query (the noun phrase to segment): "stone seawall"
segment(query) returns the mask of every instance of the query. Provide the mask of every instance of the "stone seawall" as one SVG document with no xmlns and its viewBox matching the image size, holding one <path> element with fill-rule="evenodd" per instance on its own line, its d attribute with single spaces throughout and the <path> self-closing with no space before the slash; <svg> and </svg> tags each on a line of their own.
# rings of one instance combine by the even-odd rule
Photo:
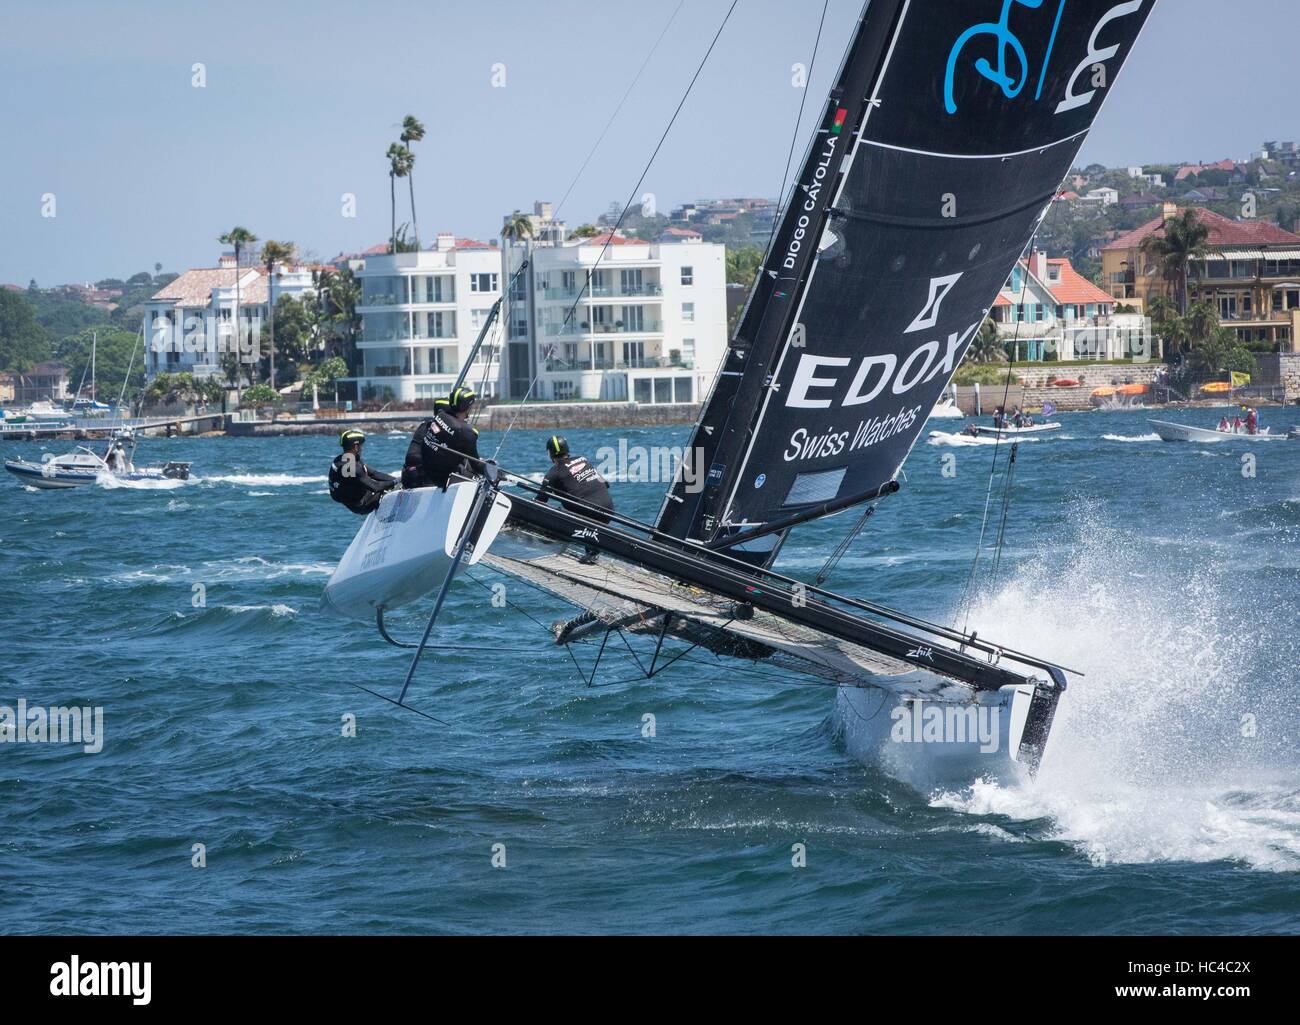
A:
<svg viewBox="0 0 1300 1025">
<path fill-rule="evenodd" d="M 1300 402 L 1300 353 L 1265 354 L 1257 357 L 1260 368 L 1259 383 L 1268 386 L 1281 386 L 1284 390 L 1286 402 Z"/>
<path fill-rule="evenodd" d="M 1015 369 L 1011 372 L 1021 381 L 1008 389 L 1003 385 L 986 385 L 980 387 L 980 404 L 985 415 L 989 414 L 1005 400 L 1011 406 L 1036 409 L 1049 402 L 1062 412 L 1086 411 L 1095 408 L 1090 395 L 1096 388 L 1151 383 L 1162 363 L 1154 362 L 1146 364 L 1104 364 L 1053 368 L 1042 365 Z M 958 387 L 957 405 L 965 414 L 975 415 L 976 392 L 973 386 Z M 1049 379 L 1080 381 L 1078 387 L 1059 387 L 1047 384 Z"/>
<path fill-rule="evenodd" d="M 486 407 L 472 417 L 472 424 L 482 432 L 504 431 L 513 424 L 517 428 L 561 431 L 578 428 L 603 428 L 680 425 L 694 423 L 702 407 L 697 404 L 646 405 L 626 403 L 540 403 L 527 405 L 494 405 Z M 230 420 L 226 430 L 230 436 L 253 437 L 316 435 L 335 435 L 350 427 L 373 433 L 412 432 L 422 420 L 433 414 L 431 410 L 385 413 L 358 413 L 320 419 L 287 419 L 247 421 Z"/>
</svg>

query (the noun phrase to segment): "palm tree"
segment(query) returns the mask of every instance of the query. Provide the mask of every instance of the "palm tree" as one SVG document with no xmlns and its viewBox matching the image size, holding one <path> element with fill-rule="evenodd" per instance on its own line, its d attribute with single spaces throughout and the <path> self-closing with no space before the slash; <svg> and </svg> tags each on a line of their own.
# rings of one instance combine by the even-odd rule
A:
<svg viewBox="0 0 1300 1025">
<path fill-rule="evenodd" d="M 1165 280 L 1175 285 L 1179 312 L 1186 315 L 1188 305 L 1188 281 L 1190 264 L 1194 260 L 1205 257 L 1208 253 L 1209 228 L 1200 221 L 1199 213 L 1194 209 L 1188 209 L 1166 220 L 1160 231 L 1144 238 L 1139 248 L 1143 256 L 1160 270 Z"/>
<path fill-rule="evenodd" d="M 294 243 L 269 240 L 262 245 L 261 257 L 267 271 L 269 323 L 269 381 L 271 388 L 275 389 L 275 298 L 273 286 L 275 281 L 276 265 L 286 263 L 293 258 L 295 251 Z"/>
<path fill-rule="evenodd" d="M 415 161 L 415 157 L 411 149 L 410 143 L 421 141 L 425 135 L 425 127 L 412 115 L 407 115 L 403 122 L 403 129 L 400 139 L 406 149 L 409 161 L 406 174 L 410 195 L 410 204 L 412 216 L 412 225 L 417 251 L 419 250 L 418 224 L 413 189 L 413 169 Z"/>
<path fill-rule="evenodd" d="M 397 249 L 397 235 L 395 207 L 395 180 L 400 177 L 405 177 L 409 174 L 411 166 L 411 156 L 408 150 L 400 143 L 391 143 L 387 153 L 390 165 L 390 198 L 391 220 L 390 252 L 395 253 Z"/>
<path fill-rule="evenodd" d="M 972 363 L 984 364 L 1007 361 L 1006 349 L 999 328 L 991 318 L 986 318 L 982 324 L 970 347 L 968 357 Z"/>
<path fill-rule="evenodd" d="M 235 257 L 235 301 L 233 315 L 234 333 L 236 345 L 236 366 L 235 383 L 238 399 L 242 398 L 242 389 L 241 384 L 242 372 L 238 370 L 238 361 L 241 354 L 239 343 L 240 330 L 239 326 L 240 308 L 240 258 L 243 248 L 258 241 L 257 237 L 249 230 L 241 226 L 237 226 L 217 238 L 220 243 L 233 246 Z"/>
<path fill-rule="evenodd" d="M 517 209 L 507 216 L 501 232 L 503 238 L 510 241 L 516 242 L 532 238 L 534 233 L 532 220 L 526 215 Z"/>
</svg>

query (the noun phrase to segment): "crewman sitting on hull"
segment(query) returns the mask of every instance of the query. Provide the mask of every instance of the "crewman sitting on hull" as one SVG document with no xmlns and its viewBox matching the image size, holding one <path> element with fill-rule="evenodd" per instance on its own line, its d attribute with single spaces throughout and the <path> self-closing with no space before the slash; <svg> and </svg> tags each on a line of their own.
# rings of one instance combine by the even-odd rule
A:
<svg viewBox="0 0 1300 1025">
<path fill-rule="evenodd" d="M 613 514 L 614 506 L 608 484 L 597 470 L 584 457 L 572 455 L 567 439 L 553 435 L 546 443 L 547 452 L 553 463 L 544 477 L 537 501 L 546 503 L 552 493 L 558 496 L 562 506 L 567 511 L 582 515 L 602 523 L 609 523 L 610 517 L 585 507 L 591 505 Z M 573 498 L 584 505 L 565 502 L 565 497 Z"/>
<path fill-rule="evenodd" d="M 471 476 L 478 473 L 477 431 L 468 424 L 468 417 L 476 397 L 473 389 L 462 387 L 454 390 L 447 399 L 436 402 L 434 416 L 422 422 L 415 431 L 407 451 L 402 476 L 403 488 L 438 487 L 445 490 L 453 473 Z"/>
<path fill-rule="evenodd" d="M 537 496 L 539 502 L 546 503 L 552 494 L 556 495 L 565 510 L 604 524 L 610 523 L 610 517 L 596 510 L 614 513 L 614 506 L 608 484 L 598 471 L 584 457 L 572 455 L 567 439 L 553 435 L 546 443 L 546 449 L 552 464 L 543 479 L 542 487 Z M 587 545 L 587 556 L 580 561 L 586 564 L 596 563 L 597 549 Z M 575 499 L 573 503 L 565 501 L 565 497 Z"/>
<path fill-rule="evenodd" d="M 359 430 L 352 429 L 343 432 L 339 440 L 344 451 L 333 460 L 329 474 L 329 489 L 331 498 L 355 513 L 365 515 L 377 508 L 383 494 L 397 486 L 399 480 L 391 475 L 370 469 L 362 460 L 362 449 L 365 439 L 364 433 Z"/>
</svg>

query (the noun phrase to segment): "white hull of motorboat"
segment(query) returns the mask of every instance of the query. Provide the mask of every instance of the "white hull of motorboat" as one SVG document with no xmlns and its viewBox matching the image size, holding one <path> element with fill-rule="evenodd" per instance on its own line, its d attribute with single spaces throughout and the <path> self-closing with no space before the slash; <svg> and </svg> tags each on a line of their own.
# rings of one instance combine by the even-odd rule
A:
<svg viewBox="0 0 1300 1025">
<path fill-rule="evenodd" d="M 114 470 L 103 460 L 85 448 L 78 452 L 36 463 L 25 459 L 6 460 L 4 464 L 6 470 L 28 485 L 43 490 L 63 490 L 95 484 L 106 479 L 128 484 L 147 481 L 188 480 L 190 463 L 186 462 L 169 462 L 160 467 L 146 467 L 127 470 Z"/>
<path fill-rule="evenodd" d="M 1242 432 L 1227 432 L 1155 420 L 1147 420 L 1154 430 L 1165 442 L 1188 442 L 1215 443 L 1244 441 L 1253 442 L 1286 440 L 1286 436 L 1281 434 L 1272 434 L 1267 428 L 1253 435 Z"/>
<path fill-rule="evenodd" d="M 1022 782 L 1033 774 L 1020 755 L 1034 690 L 1029 686 L 1015 686 L 992 692 L 979 692 L 964 702 L 910 698 L 883 689 L 846 687 L 839 688 L 835 714 L 847 751 L 860 762 L 879 765 L 894 777 L 921 788 L 969 783 L 979 779 L 993 779 L 1006 783 Z"/>
<path fill-rule="evenodd" d="M 383 497 L 376 511 L 368 515 L 327 584 L 321 600 L 322 608 L 344 618 L 373 621 L 377 612 L 393 609 L 414 601 L 437 589 L 451 568 L 461 534 L 472 509 L 477 485 L 469 482 L 452 483 L 445 492 L 437 488 L 392 491 Z M 476 564 L 486 552 L 511 511 L 511 501 L 498 493 L 464 562 Z"/>
<path fill-rule="evenodd" d="M 1049 433 L 1061 429 L 1062 425 L 1058 423 L 1047 423 L 1018 428 L 1014 427 L 999 428 L 976 425 L 976 429 L 981 437 L 1017 437 Z"/>
<path fill-rule="evenodd" d="M 937 403 L 930 415 L 931 418 L 946 419 L 963 419 L 965 415 L 950 398 Z"/>
</svg>

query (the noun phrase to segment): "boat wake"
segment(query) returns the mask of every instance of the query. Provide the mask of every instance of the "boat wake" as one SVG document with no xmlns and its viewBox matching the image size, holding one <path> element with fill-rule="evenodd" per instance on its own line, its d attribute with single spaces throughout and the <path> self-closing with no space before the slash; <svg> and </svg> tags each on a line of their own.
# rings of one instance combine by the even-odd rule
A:
<svg viewBox="0 0 1300 1025">
<path fill-rule="evenodd" d="M 1162 441 L 1158 434 L 1152 432 L 1147 434 L 1135 436 L 1131 436 L 1111 434 L 1105 434 L 1101 437 L 1104 441 L 1118 443 L 1149 443 L 1153 442 L 1158 443 Z"/>
<path fill-rule="evenodd" d="M 322 484 L 328 482 L 325 476 L 311 476 L 284 474 L 234 474 L 230 475 L 217 475 L 191 478 L 195 483 L 210 484 L 228 484 L 247 487 L 287 487 L 314 484 Z"/>
<path fill-rule="evenodd" d="M 1259 616 L 1260 608 L 1287 607 L 1286 595 L 1259 594 L 1258 580 L 1247 586 L 1224 564 L 1210 563 L 1181 576 L 1121 532 L 1082 522 L 1069 564 L 1048 560 L 1027 567 L 977 609 L 971 625 L 1010 644 L 1026 642 L 1085 672 L 1063 698 L 1038 780 L 1008 785 L 982 781 L 962 790 L 933 793 L 932 805 L 969 815 L 998 817 L 1003 827 L 1070 844 L 1095 865 L 1176 861 L 1236 863 L 1262 870 L 1300 872 L 1300 790 L 1297 779 L 1296 740 L 1300 727 L 1294 701 L 1298 644 L 1285 618 Z M 1123 570 L 1116 572 L 1114 552 L 1128 552 Z"/>
</svg>

